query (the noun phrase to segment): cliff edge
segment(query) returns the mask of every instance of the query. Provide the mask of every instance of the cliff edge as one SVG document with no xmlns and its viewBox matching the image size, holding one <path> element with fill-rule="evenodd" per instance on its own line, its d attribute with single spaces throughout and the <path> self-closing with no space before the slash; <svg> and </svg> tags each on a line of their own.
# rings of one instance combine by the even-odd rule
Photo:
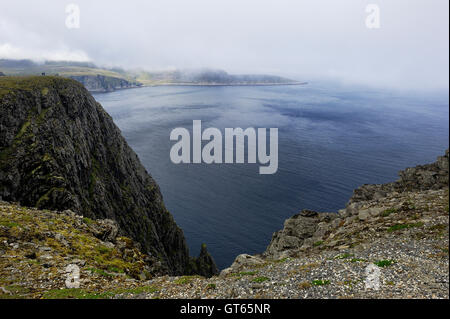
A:
<svg viewBox="0 0 450 319">
<path fill-rule="evenodd" d="M 0 82 L 0 199 L 9 202 L 17 202 L 24 206 L 61 211 L 69 209 L 85 217 L 93 219 L 110 219 L 117 222 L 120 233 L 137 241 L 142 251 L 149 256 L 149 260 L 156 274 L 188 274 L 194 272 L 211 275 L 218 271 L 214 264 L 209 265 L 208 271 L 199 270 L 198 265 L 212 259 L 203 257 L 200 263 L 190 257 L 183 233 L 165 207 L 158 186 L 142 165 L 134 151 L 130 148 L 112 119 L 81 84 L 73 80 L 56 77 L 41 76 L 37 77 L 1 77 Z"/>
</svg>

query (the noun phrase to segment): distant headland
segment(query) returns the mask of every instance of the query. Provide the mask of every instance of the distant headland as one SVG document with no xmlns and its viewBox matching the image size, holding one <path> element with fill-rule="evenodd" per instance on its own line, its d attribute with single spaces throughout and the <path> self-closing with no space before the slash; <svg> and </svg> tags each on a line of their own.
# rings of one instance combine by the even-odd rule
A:
<svg viewBox="0 0 450 319">
<path fill-rule="evenodd" d="M 0 74 L 14 76 L 37 75 L 46 75 L 59 76 L 71 78 L 81 83 L 91 92 L 111 92 L 116 90 L 141 87 L 146 86 L 264 86 L 287 85 L 304 85 L 308 83 L 273 75 L 259 74 L 244 74 L 234 75 L 222 70 L 205 68 L 189 70 L 151 71 L 141 70 L 126 70 L 122 68 L 106 68 L 100 67 L 91 62 L 55 61 L 47 61 L 40 63 L 29 60 L 22 60 L 0 59 Z"/>
</svg>

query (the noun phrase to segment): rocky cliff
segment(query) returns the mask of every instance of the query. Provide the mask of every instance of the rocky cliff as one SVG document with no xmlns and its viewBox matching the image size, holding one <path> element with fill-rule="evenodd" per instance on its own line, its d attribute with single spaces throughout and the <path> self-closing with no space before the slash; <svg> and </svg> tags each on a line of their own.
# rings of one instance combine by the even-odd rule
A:
<svg viewBox="0 0 450 319">
<path fill-rule="evenodd" d="M 407 202 L 390 203 L 382 205 L 379 203 L 385 203 L 387 198 L 395 198 L 400 194 L 409 194 L 413 197 L 416 192 L 444 189 L 448 188 L 449 178 L 449 151 L 447 150 L 444 156 L 439 156 L 434 164 L 420 165 L 399 172 L 400 178 L 395 182 L 384 184 L 364 185 L 355 190 L 346 208 L 341 210 L 337 213 L 320 213 L 308 210 L 304 210 L 285 221 L 283 229 L 273 234 L 271 242 L 264 253 L 266 257 L 277 258 L 310 248 L 315 245 L 319 246 L 323 243 L 331 247 L 354 244 L 358 242 L 358 238 L 348 238 L 349 243 L 337 236 L 328 236 L 333 229 L 340 228 L 340 235 L 345 234 L 345 227 L 339 226 L 346 226 L 357 220 L 364 222 L 380 216 L 387 210 L 410 210 Z M 349 228 L 349 234 L 354 229 Z M 394 205 L 399 207 L 392 207 Z"/>
<path fill-rule="evenodd" d="M 68 77 L 81 83 L 91 92 L 111 92 L 117 90 L 131 88 L 136 88 L 142 86 L 142 84 L 135 82 L 131 82 L 124 79 L 101 75 L 72 75 Z"/>
<path fill-rule="evenodd" d="M 156 273 L 185 274 L 196 271 L 209 276 L 216 271 L 211 258 L 205 258 L 206 252 L 202 252 L 202 263 L 190 258 L 182 230 L 176 224 L 164 205 L 159 187 L 141 164 L 137 156 L 128 145 L 111 118 L 80 83 L 73 80 L 56 77 L 1 77 L 0 82 L 0 199 L 42 209 L 64 210 L 69 209 L 90 219 L 107 218 L 117 221 L 121 234 L 131 237 L 139 243 Z M 198 270 L 198 265 L 204 265 L 205 259 L 210 262 L 208 270 Z"/>
<path fill-rule="evenodd" d="M 208 280 L 221 288 L 200 296 L 211 295 L 220 297 L 269 298 L 449 298 L 449 189 L 448 185 L 449 169 L 449 153 L 447 149 L 444 156 L 439 156 L 435 163 L 408 168 L 399 172 L 400 178 L 395 182 L 379 185 L 365 185 L 357 189 L 346 207 L 336 212 L 317 212 L 305 209 L 285 221 L 283 229 L 274 233 L 265 253 L 253 256 L 244 254 L 238 256 L 230 267 L 222 270 L 218 280 Z M 376 288 L 366 286 L 369 268 L 379 272 Z M 206 285 L 199 280 L 197 286 Z M 173 290 L 174 295 L 180 294 Z"/>
<path fill-rule="evenodd" d="M 399 172 L 399 179 L 395 182 L 384 184 L 367 184 L 362 186 L 355 190 L 348 204 L 385 197 L 387 193 L 394 192 L 415 191 L 435 189 L 441 189 L 448 186 L 449 180 L 449 150 L 446 150 L 445 155 L 438 157 L 436 162 L 424 165 L 419 165 L 415 167 L 411 167 Z"/>
</svg>

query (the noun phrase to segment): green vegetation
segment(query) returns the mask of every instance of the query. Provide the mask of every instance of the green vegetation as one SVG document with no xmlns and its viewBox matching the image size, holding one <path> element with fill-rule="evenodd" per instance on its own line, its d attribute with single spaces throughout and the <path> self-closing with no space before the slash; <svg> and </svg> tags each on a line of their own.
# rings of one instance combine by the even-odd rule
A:
<svg viewBox="0 0 450 319">
<path fill-rule="evenodd" d="M 313 245 L 315 247 L 317 247 L 323 244 L 323 241 L 316 241 L 318 242 L 314 242 Z"/>
<path fill-rule="evenodd" d="M 90 272 L 106 277 L 110 277 L 123 273 L 139 280 L 144 272 L 145 263 L 143 259 L 144 255 L 135 247 L 133 241 L 125 237 L 117 237 L 115 241 L 122 244 L 111 248 L 102 244 L 100 240 L 94 237 L 89 229 L 90 225 L 94 224 L 98 221 L 85 219 L 83 225 L 78 227 L 74 218 L 68 216 L 51 212 L 46 210 L 38 211 L 31 210 L 20 206 L 9 205 L 0 207 L 0 225 L 9 228 L 9 235 L 18 239 L 26 240 L 44 246 L 50 247 L 57 255 L 52 254 L 54 263 L 63 262 L 63 258 L 69 255 L 85 261 Z M 38 264 L 34 258 L 28 257 L 29 251 L 21 251 L 20 256 L 31 266 Z M 51 232 L 61 235 L 66 243 L 55 238 L 41 235 Z M 132 254 L 125 254 L 121 247 L 126 247 Z"/>
<path fill-rule="evenodd" d="M 15 140 L 20 140 L 26 132 L 28 128 L 31 125 L 30 118 L 29 116 L 28 118 L 24 124 L 23 124 L 18 133 L 15 137 Z"/>
<path fill-rule="evenodd" d="M 373 263 L 379 267 L 387 267 L 392 265 L 397 262 L 394 260 L 380 260 Z"/>
<path fill-rule="evenodd" d="M 119 294 L 130 294 L 153 293 L 161 290 L 157 287 L 153 286 L 140 286 L 142 287 L 119 289 L 114 290 L 101 292 L 83 289 L 82 288 L 60 289 L 56 289 L 50 290 L 44 293 L 43 298 L 46 299 L 110 299 Z"/>
<path fill-rule="evenodd" d="M 19 227 L 20 225 L 19 223 L 5 219 L 6 218 L 0 218 L 0 225 L 6 227 L 11 228 L 15 227 Z"/>
<path fill-rule="evenodd" d="M 359 262 L 365 262 L 368 260 L 357 258 L 353 258 L 349 261 L 352 263 Z"/>
<path fill-rule="evenodd" d="M 288 260 L 290 259 L 286 257 L 287 258 L 284 258 L 272 261 L 275 263 L 283 263 L 287 261 Z"/>
<path fill-rule="evenodd" d="M 9 293 L 5 293 L 4 291 L 0 290 L 0 299 L 22 299 L 26 297 L 30 292 L 29 288 L 18 285 L 10 285 L 3 288 Z"/>
<path fill-rule="evenodd" d="M 43 195 L 39 198 L 35 205 L 37 208 L 41 208 L 45 206 L 52 196 L 51 196 L 53 192 L 65 192 L 65 189 L 60 187 L 54 187 L 49 190 Z"/>
<path fill-rule="evenodd" d="M 406 229 L 418 227 L 425 225 L 421 222 L 418 223 L 408 224 L 399 224 L 389 227 L 387 231 L 390 232 Z"/>
<path fill-rule="evenodd" d="M 72 288 L 70 289 L 55 289 L 47 291 L 43 295 L 43 299 L 111 299 L 115 294 L 111 292 L 102 292 L 100 293 L 78 288 Z"/>
<path fill-rule="evenodd" d="M 66 63 L 53 63 L 51 64 L 37 65 L 25 68 L 4 68 L 8 75 L 20 76 L 33 75 L 37 76 L 41 76 L 42 73 L 46 73 L 46 77 L 59 75 L 62 76 L 87 76 L 91 75 L 95 76 L 99 75 L 118 78 L 132 79 L 131 75 L 120 73 L 116 71 L 98 68 L 93 65 L 91 66 L 84 66 L 70 65 Z"/>
<path fill-rule="evenodd" d="M 136 75 L 117 69 L 105 69 L 99 68 L 92 64 L 81 64 L 74 62 L 50 62 L 52 63 L 40 64 L 32 64 L 22 67 L 5 66 L 1 68 L 9 75 L 6 77 L 2 77 L 2 79 L 20 78 L 25 79 L 28 77 L 34 77 L 38 79 L 55 78 L 73 78 L 89 87 L 89 83 L 94 83 L 96 82 L 106 90 L 112 89 L 115 87 L 121 87 L 124 82 L 125 81 L 134 86 L 138 86 L 143 85 L 136 81 Z M 49 86 L 43 85 L 40 91 L 44 98 L 49 92 Z M 1 84 L 0 86 L 0 96 L 2 95 Z M 46 76 L 41 76 L 42 72 L 46 74 Z M 12 88 L 11 84 L 9 87 Z"/>
<path fill-rule="evenodd" d="M 93 220 L 87 217 L 83 217 L 82 221 L 86 224 L 88 225 L 92 225 L 94 222 Z"/>
<path fill-rule="evenodd" d="M 212 283 L 208 284 L 206 288 L 207 290 L 211 290 L 216 289 L 216 284 Z"/>
<path fill-rule="evenodd" d="M 0 98 L 8 94 L 14 94 L 18 91 L 31 92 L 37 90 L 42 93 L 48 94 L 49 90 L 56 85 L 56 81 L 74 81 L 69 79 L 62 79 L 58 77 L 48 76 L 8 76 L 6 77 L 0 77 Z"/>
<path fill-rule="evenodd" d="M 108 266 L 107 270 L 110 272 L 117 273 L 124 273 L 123 269 L 121 269 L 115 266 Z"/>
<path fill-rule="evenodd" d="M 313 280 L 311 283 L 312 285 L 317 286 L 322 286 L 330 284 L 330 281 L 328 280 Z"/>
<path fill-rule="evenodd" d="M 262 276 L 260 277 L 254 278 L 252 281 L 252 282 L 261 283 L 265 281 L 271 280 L 267 277 Z"/>
<path fill-rule="evenodd" d="M 105 270 L 94 268 L 88 268 L 88 272 L 89 271 L 93 273 L 95 273 L 105 277 L 113 277 L 113 275 L 104 271 Z"/>
<path fill-rule="evenodd" d="M 174 281 L 175 284 L 182 285 L 188 284 L 192 282 L 195 278 L 199 278 L 199 276 L 182 276 Z"/>
<path fill-rule="evenodd" d="M 381 215 L 383 216 L 381 217 L 386 217 L 394 213 L 397 213 L 398 210 L 395 208 L 389 208 L 391 209 L 387 209 L 383 211 Z"/>
<path fill-rule="evenodd" d="M 103 254 L 108 254 L 108 255 L 112 253 L 113 249 L 102 245 L 97 246 L 96 248 L 99 253 L 105 255 Z"/>
</svg>

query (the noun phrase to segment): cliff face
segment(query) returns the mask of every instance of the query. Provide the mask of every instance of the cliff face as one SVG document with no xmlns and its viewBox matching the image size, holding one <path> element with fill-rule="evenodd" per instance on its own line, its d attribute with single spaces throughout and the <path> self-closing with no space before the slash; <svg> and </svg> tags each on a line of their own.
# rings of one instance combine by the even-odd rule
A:
<svg viewBox="0 0 450 319">
<path fill-rule="evenodd" d="M 71 78 L 81 83 L 85 86 L 88 91 L 93 92 L 110 92 L 121 89 L 141 87 L 141 84 L 136 82 L 131 82 L 124 79 L 107 76 L 99 75 L 81 75 L 79 76 L 68 76 Z"/>
<path fill-rule="evenodd" d="M 44 73 L 48 76 L 60 76 L 73 79 L 81 83 L 91 92 L 110 92 L 121 89 L 140 87 L 142 84 L 136 81 L 130 80 L 130 76 L 123 70 L 118 68 L 112 69 L 103 69 L 90 62 L 60 61 L 46 61 L 43 63 L 38 63 L 31 60 L 20 60 L 0 59 L 0 77 L 3 71 L 6 74 L 11 76 L 40 75 Z"/>
<path fill-rule="evenodd" d="M 63 210 L 70 209 L 91 219 L 108 218 L 117 221 L 121 233 L 139 242 L 143 251 L 149 255 L 154 268 L 158 268 L 160 273 L 182 274 L 191 273 L 193 261 L 189 255 L 182 230 L 178 227 L 164 205 L 159 187 L 141 164 L 137 156 L 128 145 L 111 118 L 80 83 L 73 80 L 56 77 L 32 77 L 22 78 L 2 77 L 0 83 L 0 199 L 43 209 Z"/>
</svg>

